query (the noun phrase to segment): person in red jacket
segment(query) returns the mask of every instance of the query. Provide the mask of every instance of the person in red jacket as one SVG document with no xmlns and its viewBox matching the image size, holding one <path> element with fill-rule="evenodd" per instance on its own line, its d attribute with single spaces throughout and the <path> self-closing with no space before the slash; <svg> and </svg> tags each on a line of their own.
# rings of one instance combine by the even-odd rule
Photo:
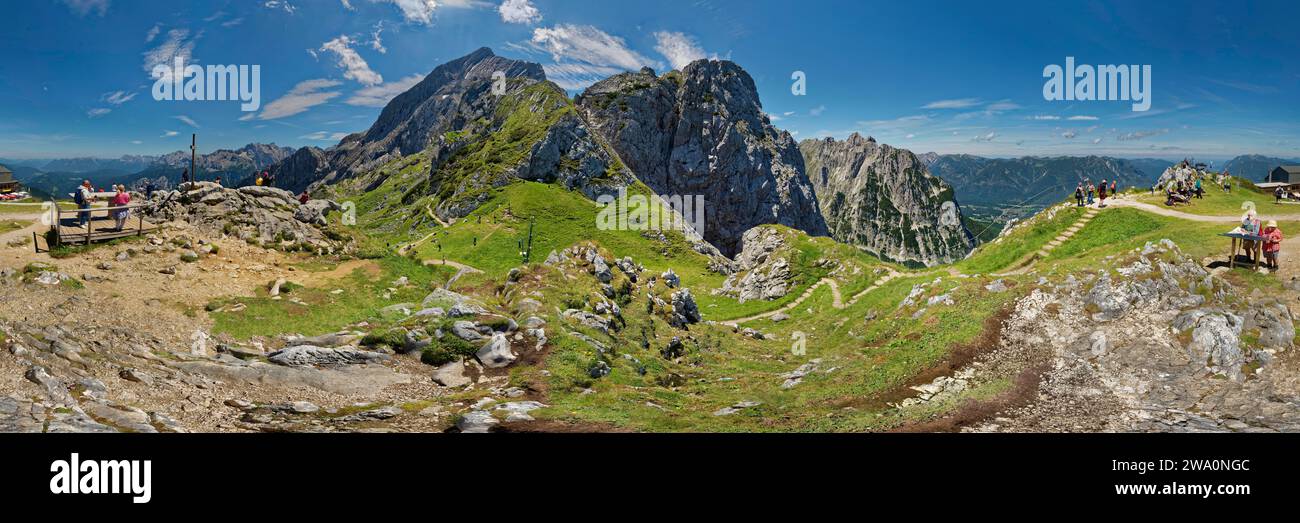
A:
<svg viewBox="0 0 1300 523">
<path fill-rule="evenodd" d="M 1278 257 L 1280 250 L 1280 244 L 1283 239 L 1282 233 L 1278 227 L 1276 221 L 1270 220 L 1261 233 L 1264 238 L 1263 253 L 1266 261 L 1270 269 L 1278 270 Z"/>
</svg>

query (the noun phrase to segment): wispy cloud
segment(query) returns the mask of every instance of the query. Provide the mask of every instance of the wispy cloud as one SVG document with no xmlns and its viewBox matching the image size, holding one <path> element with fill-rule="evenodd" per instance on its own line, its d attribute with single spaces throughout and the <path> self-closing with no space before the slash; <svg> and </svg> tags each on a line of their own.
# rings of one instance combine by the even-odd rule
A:
<svg viewBox="0 0 1300 523">
<path fill-rule="evenodd" d="M 991 142 L 999 135 L 994 131 L 989 131 L 988 133 L 974 136 L 971 140 L 977 142 Z"/>
<path fill-rule="evenodd" d="M 63 3 L 67 5 L 73 12 L 79 16 L 85 16 L 93 13 L 102 17 L 106 14 L 110 5 L 110 0 L 63 0 Z"/>
<path fill-rule="evenodd" d="M 268 103 L 260 113 L 255 117 L 262 120 L 272 120 L 295 115 L 303 112 L 312 107 L 326 103 L 342 93 L 335 91 L 325 90 L 340 85 L 340 81 L 324 79 L 314 79 L 301 82 L 294 86 L 290 91 L 280 98 Z M 252 120 L 254 112 L 247 115 L 239 120 Z"/>
<path fill-rule="evenodd" d="M 382 76 L 371 69 L 369 64 L 350 46 L 355 42 L 345 34 L 323 44 L 320 50 L 334 53 L 337 57 L 337 65 L 344 70 L 344 77 L 365 85 L 370 86 L 381 84 L 383 80 Z"/>
<path fill-rule="evenodd" d="M 362 89 L 358 91 L 344 102 L 349 105 L 371 107 L 383 107 L 396 96 L 408 90 L 421 81 L 423 77 L 419 75 L 412 75 L 400 80 Z"/>
<path fill-rule="evenodd" d="M 370 0 L 375 3 L 387 3 L 396 6 L 402 13 L 405 20 L 409 22 L 424 25 L 432 25 L 436 10 L 440 8 L 485 8 L 490 7 L 494 4 L 481 0 Z M 345 2 L 345 7 L 351 8 L 350 4 Z"/>
<path fill-rule="evenodd" d="M 299 139 L 302 139 L 318 141 L 340 141 L 349 133 L 339 132 L 317 131 L 306 135 L 300 136 Z"/>
<path fill-rule="evenodd" d="M 716 58 L 716 55 L 709 56 L 696 42 L 691 36 L 679 32 L 660 31 L 653 34 L 656 40 L 655 50 L 665 58 L 673 68 L 681 69 L 693 61 L 705 58 Z"/>
<path fill-rule="evenodd" d="M 166 130 L 165 130 L 161 136 L 159 137 L 163 138 L 167 138 L 176 136 L 180 133 L 176 131 Z"/>
<path fill-rule="evenodd" d="M 979 99 L 973 98 L 964 98 L 960 99 L 954 99 L 933 101 L 921 107 L 924 109 L 957 109 L 973 107 L 981 103 Z"/>
<path fill-rule="evenodd" d="M 809 111 L 809 115 L 815 117 L 819 116 L 824 113 L 826 109 L 826 105 L 820 105 L 810 110 Z"/>
<path fill-rule="evenodd" d="M 87 116 L 92 119 L 98 118 L 106 115 L 110 113 L 112 109 L 106 108 L 94 108 L 87 111 Z"/>
<path fill-rule="evenodd" d="M 1044 121 L 1055 121 L 1062 119 L 1058 116 L 1052 115 L 1035 115 L 1029 118 L 1033 120 Z"/>
<path fill-rule="evenodd" d="M 1075 116 L 1070 116 L 1067 120 L 1076 121 L 1096 121 L 1100 119 L 1096 116 L 1082 115 L 1077 115 Z"/>
<path fill-rule="evenodd" d="M 158 65 L 163 65 L 168 67 L 167 71 L 162 78 L 167 79 L 172 75 L 170 68 L 175 58 L 180 57 L 188 64 L 194 64 L 198 62 L 193 57 L 193 51 L 197 40 L 201 37 L 202 32 L 191 37 L 189 31 L 185 29 L 171 29 L 162 43 L 144 53 L 143 68 L 146 72 L 152 74 L 154 67 Z"/>
<path fill-rule="evenodd" d="M 539 49 L 549 53 L 556 62 L 572 61 L 600 66 L 616 67 L 626 70 L 635 70 L 652 61 L 629 48 L 622 38 L 608 34 L 593 26 L 585 25 L 562 24 L 547 28 L 538 28 L 534 30 L 531 43 Z"/>
<path fill-rule="evenodd" d="M 548 78 L 566 89 L 580 89 L 608 76 L 648 65 L 655 65 L 654 61 L 629 48 L 622 38 L 608 34 L 595 27 L 586 25 L 561 24 L 547 28 L 535 28 L 530 42 L 512 47 L 517 50 L 549 54 L 555 63 L 543 65 Z"/>
<path fill-rule="evenodd" d="M 1128 141 L 1137 140 L 1162 135 L 1168 133 L 1169 129 L 1165 128 L 1161 129 L 1148 131 L 1136 131 L 1119 135 L 1115 139 L 1122 141 Z"/>
<path fill-rule="evenodd" d="M 198 128 L 200 127 L 193 119 L 186 115 L 178 115 L 173 117 L 174 118 L 188 125 L 193 128 Z"/>
<path fill-rule="evenodd" d="M 135 97 L 138 93 L 129 93 L 125 91 L 115 91 L 113 92 L 106 93 L 101 96 L 101 100 L 115 106 L 120 105 L 129 101 Z"/>
<path fill-rule="evenodd" d="M 296 13 L 296 7 L 286 0 L 268 0 L 263 5 L 266 9 L 282 10 L 290 14 Z"/>
</svg>

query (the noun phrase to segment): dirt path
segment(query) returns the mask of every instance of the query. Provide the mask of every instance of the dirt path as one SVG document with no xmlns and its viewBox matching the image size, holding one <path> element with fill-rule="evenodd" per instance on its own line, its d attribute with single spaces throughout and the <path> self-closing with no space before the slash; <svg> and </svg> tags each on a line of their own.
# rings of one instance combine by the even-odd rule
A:
<svg viewBox="0 0 1300 523">
<path fill-rule="evenodd" d="M 1100 212 L 1099 207 L 1089 207 L 1082 216 L 1073 224 L 1059 235 L 1054 238 L 1037 251 L 1029 253 L 1013 264 L 1014 269 L 1000 273 L 995 273 L 994 276 L 1001 277 L 1023 274 L 1029 270 L 1039 259 L 1046 258 L 1050 252 L 1067 241 L 1080 230 Z"/>
<path fill-rule="evenodd" d="M 816 290 L 823 285 L 829 285 L 833 294 L 833 306 L 837 309 L 841 309 L 845 308 L 837 282 L 829 278 L 823 278 L 809 288 L 794 301 L 777 309 L 746 317 L 722 322 L 727 325 L 737 326 L 738 324 L 770 317 L 793 309 L 810 297 Z"/>
<path fill-rule="evenodd" d="M 1134 208 L 1159 215 L 1200 222 L 1236 222 L 1241 220 L 1241 215 L 1230 215 L 1226 216 L 1212 215 L 1200 215 L 1187 213 L 1164 207 L 1147 203 L 1124 199 L 1111 200 L 1109 207 L 1123 207 Z M 1265 223 L 1269 220 L 1288 221 L 1300 221 L 1300 214 L 1265 214 L 1261 212 L 1257 217 Z"/>
</svg>

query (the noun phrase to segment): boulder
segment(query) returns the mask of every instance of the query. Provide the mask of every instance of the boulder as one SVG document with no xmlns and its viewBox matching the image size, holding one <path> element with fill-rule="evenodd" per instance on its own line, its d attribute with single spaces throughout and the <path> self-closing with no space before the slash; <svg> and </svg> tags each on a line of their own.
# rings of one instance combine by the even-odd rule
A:
<svg viewBox="0 0 1300 523">
<path fill-rule="evenodd" d="M 351 347 L 329 348 L 306 345 L 301 345 L 282 349 L 268 354 L 268 360 L 281 365 L 293 366 L 338 365 L 374 363 L 389 360 L 388 356 L 380 353 L 361 350 Z"/>
<path fill-rule="evenodd" d="M 492 336 L 492 338 L 477 351 L 475 356 L 481 363 L 490 368 L 499 368 L 507 366 L 514 362 L 517 358 L 511 349 L 511 346 L 505 334 L 498 333 Z"/>
</svg>

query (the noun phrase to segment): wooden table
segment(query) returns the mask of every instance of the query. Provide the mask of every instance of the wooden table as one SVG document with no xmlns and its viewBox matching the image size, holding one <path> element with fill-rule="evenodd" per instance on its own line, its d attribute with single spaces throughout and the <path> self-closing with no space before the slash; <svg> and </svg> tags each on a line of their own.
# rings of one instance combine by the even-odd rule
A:
<svg viewBox="0 0 1300 523">
<path fill-rule="evenodd" d="M 1242 233 L 1221 233 L 1220 235 L 1231 238 L 1231 249 L 1229 259 L 1229 268 L 1235 268 L 1235 262 L 1236 254 L 1240 248 L 1238 242 L 1254 241 L 1254 244 L 1251 253 L 1255 269 L 1259 268 L 1262 251 L 1262 246 L 1265 239 L 1263 236 L 1253 235 Z"/>
</svg>

